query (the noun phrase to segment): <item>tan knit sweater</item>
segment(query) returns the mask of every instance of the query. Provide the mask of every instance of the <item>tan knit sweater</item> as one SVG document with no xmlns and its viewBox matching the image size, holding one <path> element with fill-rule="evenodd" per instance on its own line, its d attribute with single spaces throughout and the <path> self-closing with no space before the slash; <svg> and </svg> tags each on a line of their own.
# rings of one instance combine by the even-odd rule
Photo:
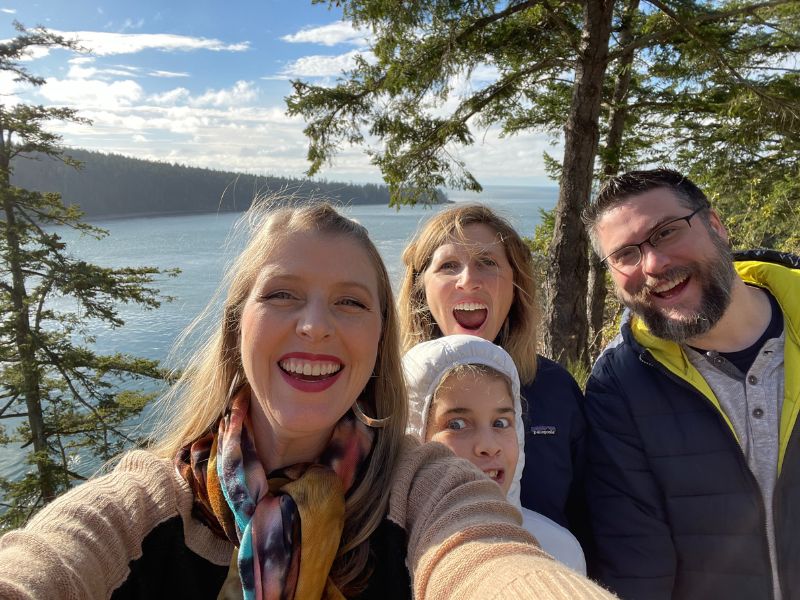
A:
<svg viewBox="0 0 800 600">
<path fill-rule="evenodd" d="M 491 599 L 496 598 L 589 599 L 612 598 L 609 593 L 547 556 L 521 526 L 520 514 L 503 499 L 498 487 L 466 461 L 456 458 L 438 443 L 421 446 L 409 439 L 403 454 L 391 493 L 388 518 L 406 530 L 408 537 L 407 557 L 416 599 Z M 129 562 L 141 557 L 141 541 L 157 525 L 179 514 L 183 521 L 186 545 L 195 553 L 217 565 L 229 565 L 233 546 L 217 537 L 191 517 L 192 492 L 170 463 L 141 450 L 127 454 L 112 473 L 89 481 L 54 501 L 34 517 L 26 528 L 8 533 L 0 541 L 0 599 L 105 599 L 129 577 Z"/>
</svg>

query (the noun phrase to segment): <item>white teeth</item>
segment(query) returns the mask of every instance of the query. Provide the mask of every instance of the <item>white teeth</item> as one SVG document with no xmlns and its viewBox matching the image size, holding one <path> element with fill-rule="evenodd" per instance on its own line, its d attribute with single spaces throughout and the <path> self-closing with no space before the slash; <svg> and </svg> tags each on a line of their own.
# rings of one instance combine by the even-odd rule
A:
<svg viewBox="0 0 800 600">
<path fill-rule="evenodd" d="M 670 290 L 676 287 L 682 283 L 687 279 L 687 275 L 680 278 L 681 279 L 671 281 L 667 281 L 656 287 L 652 288 L 652 291 L 660 294 Z"/>
<path fill-rule="evenodd" d="M 497 470 L 489 470 L 484 472 L 492 479 L 496 479 L 498 475 L 499 471 Z"/>
<path fill-rule="evenodd" d="M 465 303 L 460 303 L 455 306 L 453 310 L 471 311 L 488 309 L 487 305 L 481 303 L 463 302 Z"/>
<path fill-rule="evenodd" d="M 280 367 L 287 372 L 300 374 L 308 376 L 316 376 L 333 374 L 341 369 L 341 365 L 333 362 L 305 361 L 299 359 L 291 358 L 279 362 Z"/>
</svg>

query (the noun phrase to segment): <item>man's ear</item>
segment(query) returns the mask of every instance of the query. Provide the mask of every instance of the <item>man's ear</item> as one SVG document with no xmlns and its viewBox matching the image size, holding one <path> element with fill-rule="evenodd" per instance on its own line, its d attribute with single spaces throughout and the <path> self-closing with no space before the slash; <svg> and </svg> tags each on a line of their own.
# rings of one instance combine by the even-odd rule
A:
<svg viewBox="0 0 800 600">
<path fill-rule="evenodd" d="M 722 239 L 726 242 L 729 242 L 729 238 L 727 230 L 722 222 L 722 221 L 715 209 L 711 208 L 709 211 L 709 225 L 714 232 Z"/>
</svg>

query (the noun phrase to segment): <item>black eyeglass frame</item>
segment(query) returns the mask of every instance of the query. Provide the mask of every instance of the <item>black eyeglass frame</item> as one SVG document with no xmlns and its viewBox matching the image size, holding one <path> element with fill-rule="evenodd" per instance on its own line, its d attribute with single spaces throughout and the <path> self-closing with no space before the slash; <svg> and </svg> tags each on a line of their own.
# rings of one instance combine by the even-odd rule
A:
<svg viewBox="0 0 800 600">
<path fill-rule="evenodd" d="M 691 220 L 695 215 L 704 210 L 710 208 L 709 206 L 701 206 L 688 215 L 667 221 L 656 227 L 645 240 L 637 244 L 628 244 L 619 248 L 605 257 L 601 259 L 601 263 L 620 271 L 620 268 L 609 264 L 607 261 L 611 256 L 623 250 L 630 248 L 637 248 L 639 255 L 638 261 L 628 267 L 635 267 L 641 262 L 643 255 L 642 245 L 649 244 L 655 249 L 659 245 L 652 243 L 652 238 L 664 228 L 677 222 L 682 221 L 686 221 L 687 225 L 691 228 Z"/>
</svg>

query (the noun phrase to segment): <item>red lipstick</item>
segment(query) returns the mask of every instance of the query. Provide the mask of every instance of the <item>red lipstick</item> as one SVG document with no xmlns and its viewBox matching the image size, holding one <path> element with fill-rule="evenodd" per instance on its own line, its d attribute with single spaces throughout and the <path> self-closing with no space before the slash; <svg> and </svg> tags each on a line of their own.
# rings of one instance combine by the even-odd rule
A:
<svg viewBox="0 0 800 600">
<path fill-rule="evenodd" d="M 278 362 L 278 367 L 281 375 L 285 382 L 294 388 L 300 391 L 312 393 L 321 392 L 332 386 L 338 379 L 344 370 L 344 366 L 339 358 L 331 355 L 315 354 L 300 352 L 293 352 L 283 355 Z M 325 375 L 321 375 L 314 379 L 308 379 L 308 376 L 297 373 L 290 372 L 281 367 L 280 363 L 290 359 L 295 359 L 305 361 L 324 362 L 336 364 L 340 367 L 338 371 Z"/>
</svg>

